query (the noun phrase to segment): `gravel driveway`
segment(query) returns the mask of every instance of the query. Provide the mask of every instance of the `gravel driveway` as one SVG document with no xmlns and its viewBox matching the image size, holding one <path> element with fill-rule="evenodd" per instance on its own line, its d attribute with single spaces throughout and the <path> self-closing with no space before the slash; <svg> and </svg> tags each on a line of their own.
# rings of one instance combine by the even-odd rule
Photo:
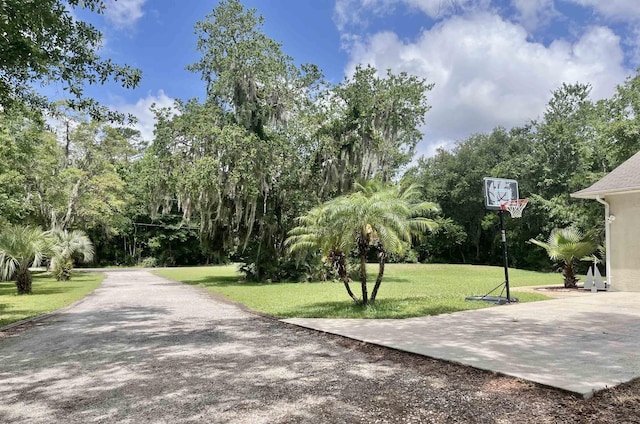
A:
<svg viewBox="0 0 640 424">
<path fill-rule="evenodd" d="M 248 313 L 231 304 L 218 301 L 199 288 L 174 283 L 141 270 L 110 271 L 102 286 L 76 306 L 0 341 L 0 422 L 49 423 L 189 423 L 212 422 L 228 423 L 439 422 L 574 422 L 625 417 L 602 415 L 597 401 L 624 413 L 624 408 L 601 396 L 586 402 L 567 394 L 506 377 L 305 330 Z"/>
</svg>

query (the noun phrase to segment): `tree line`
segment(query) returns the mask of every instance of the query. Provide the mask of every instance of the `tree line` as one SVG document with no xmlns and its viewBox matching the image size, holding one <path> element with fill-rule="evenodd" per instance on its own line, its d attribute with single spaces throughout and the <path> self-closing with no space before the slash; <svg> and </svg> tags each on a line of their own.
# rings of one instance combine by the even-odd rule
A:
<svg viewBox="0 0 640 424">
<path fill-rule="evenodd" d="M 546 239 L 554 229 L 571 227 L 603 237 L 604 222 L 602 206 L 595 202 L 570 198 L 570 194 L 590 186 L 640 149 L 640 75 L 635 74 L 619 85 L 611 98 L 594 101 L 590 99 L 590 87 L 587 83 L 564 84 L 553 92 L 542 116 L 509 130 L 498 127 L 488 133 L 472 135 L 449 150 L 439 149 L 433 157 L 420 159 L 417 165 L 406 173 L 405 179 L 422 185 L 425 197 L 438 203 L 442 210 L 442 231 L 433 238 L 417 247 L 419 260 L 461 263 L 478 263 L 499 264 L 501 259 L 499 234 L 497 230 L 497 215 L 484 210 L 482 184 L 483 176 L 510 178 L 519 181 L 520 197 L 530 199 L 522 219 L 509 219 L 508 224 L 508 242 L 514 266 L 532 269 L 549 269 L 550 264 L 544 251 L 529 243 L 530 239 Z"/>
<path fill-rule="evenodd" d="M 262 28 L 262 17 L 236 0 L 221 1 L 207 17 L 196 23 L 198 62 L 186 66 L 202 78 L 205 97 L 176 102 L 174 109 L 154 109 L 157 121 L 152 142 L 146 143 L 137 131 L 122 125 L 122 115 L 104 113 L 94 101 L 82 102 L 82 91 L 72 90 L 72 101 L 49 105 L 5 90 L 1 94 L 0 154 L 0 229 L 13 224 L 30 224 L 44 229 L 83 230 L 93 240 L 97 264 L 183 265 L 240 262 L 246 278 L 264 280 L 320 277 L 324 271 L 319 257 L 290 255 L 286 241 L 302 218 L 325 202 L 352 193 L 354 186 L 366 187 L 371 180 L 419 191 L 421 199 L 440 205 L 428 211 L 434 233 L 385 254 L 387 261 L 434 261 L 499 264 L 501 259 L 495 214 L 484 210 L 482 180 L 486 176 L 518 179 L 521 196 L 531 199 L 523 219 L 508 221 L 509 246 L 515 267 L 549 269 L 545 253 L 527 241 L 533 238 L 546 238 L 555 227 L 602 228 L 602 211 L 597 203 L 570 199 L 568 194 L 588 186 L 639 149 L 640 75 L 623 82 L 611 98 L 593 102 L 588 84 L 565 84 L 553 93 L 543 116 L 512 129 L 497 128 L 486 134 L 476 134 L 402 172 L 412 161 L 429 108 L 428 95 L 434 84 L 405 73 L 383 72 L 363 65 L 337 85 L 326 82 L 320 69 L 312 64 L 297 64 Z M 136 84 L 140 73 L 123 65 L 114 68 L 100 67 L 102 82 L 110 75 L 128 85 Z M 93 46 L 100 38 L 95 32 L 69 33 L 91 36 L 78 42 Z M 360 262 L 365 252 L 372 261 L 380 251 L 363 249 L 352 256 Z M 84 68 L 78 67 L 68 84 L 77 86 Z M 86 3 L 100 11 L 101 1 Z M 43 70 L 53 58 L 42 57 Z M 55 127 L 44 116 L 56 116 Z M 17 9 L 21 2 L 8 2 Z M 20 72 L 9 77 L 20 80 Z"/>
</svg>

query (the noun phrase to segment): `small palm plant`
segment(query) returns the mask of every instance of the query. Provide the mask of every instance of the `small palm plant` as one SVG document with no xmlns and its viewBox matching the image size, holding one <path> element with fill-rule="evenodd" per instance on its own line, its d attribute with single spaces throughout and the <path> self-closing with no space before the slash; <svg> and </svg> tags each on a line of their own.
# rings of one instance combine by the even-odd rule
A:
<svg viewBox="0 0 640 424">
<path fill-rule="evenodd" d="M 563 261 L 563 266 L 564 286 L 567 288 L 576 288 L 578 279 L 575 276 L 575 262 L 592 254 L 598 247 L 598 245 L 593 234 L 589 233 L 584 234 L 574 226 L 572 226 L 562 229 L 554 229 L 551 233 L 547 243 L 532 239 L 528 241 L 545 249 L 550 258 L 555 261 Z"/>
<path fill-rule="evenodd" d="M 19 295 L 32 293 L 32 277 L 29 268 L 33 266 L 39 266 L 44 259 L 51 253 L 51 241 L 47 236 L 39 227 L 15 225 L 4 227 L 0 232 L 0 279 L 5 280 L 15 280 L 17 291 Z"/>
<path fill-rule="evenodd" d="M 286 241 L 289 247 L 289 252 L 293 254 L 300 254 L 304 255 L 308 252 L 320 251 L 324 262 L 332 266 L 341 282 L 343 283 L 348 294 L 355 302 L 360 302 L 349 286 L 350 280 L 347 261 L 350 245 L 349 234 L 342 231 L 342 223 L 338 221 L 337 212 L 343 208 L 345 200 L 344 196 L 319 205 L 297 219 L 299 225 L 289 232 L 290 237 Z"/>
<path fill-rule="evenodd" d="M 313 209 L 298 219 L 300 225 L 292 230 L 287 241 L 291 252 L 312 249 L 320 250 L 325 258 L 332 263 L 352 299 L 358 303 L 365 305 L 374 303 L 383 278 L 386 258 L 389 253 L 402 253 L 407 243 L 411 243 L 412 235 L 436 229 L 435 221 L 424 216 L 437 210 L 437 206 L 430 202 L 420 201 L 420 191 L 418 185 L 412 185 L 406 188 L 386 185 L 372 180 L 361 184 L 356 184 L 354 193 L 336 198 Z M 360 261 L 360 278 L 362 297 L 358 300 L 349 287 L 349 278 L 346 264 L 347 256 L 354 251 Z M 367 286 L 366 259 L 371 248 L 378 250 L 379 270 L 370 298 Z"/>
<path fill-rule="evenodd" d="M 90 239 L 83 231 L 75 230 L 70 232 L 66 230 L 55 229 L 48 232 L 48 236 L 51 238 L 53 255 L 51 262 L 51 267 L 53 274 L 58 281 L 67 281 L 71 279 L 71 274 L 74 264 L 74 259 L 77 258 L 86 263 L 94 259 L 94 247 Z"/>
</svg>

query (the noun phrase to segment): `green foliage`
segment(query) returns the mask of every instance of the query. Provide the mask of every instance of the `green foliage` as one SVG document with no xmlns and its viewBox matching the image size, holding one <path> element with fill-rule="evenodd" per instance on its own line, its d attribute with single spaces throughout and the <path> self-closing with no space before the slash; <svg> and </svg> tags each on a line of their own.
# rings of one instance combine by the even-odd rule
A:
<svg viewBox="0 0 640 424">
<path fill-rule="evenodd" d="M 640 150 L 640 73 L 636 73 L 636 75 L 630 76 L 623 84 L 618 86 L 616 94 L 608 101 L 601 102 L 601 107 L 605 109 L 609 119 L 602 127 L 602 129 L 607 142 L 605 145 L 611 146 L 612 165 L 616 166 L 620 164 Z"/>
<path fill-rule="evenodd" d="M 444 261 L 499 264 L 502 260 L 496 214 L 484 210 L 482 178 L 488 176 L 517 179 L 519 183 L 520 197 L 529 197 L 529 203 L 521 219 L 507 219 L 507 239 L 511 265 L 534 269 L 546 269 L 548 262 L 542 252 L 526 242 L 530 239 L 548 235 L 554 228 L 563 228 L 574 223 L 581 228 L 594 228 L 598 237 L 604 232 L 601 205 L 596 202 L 571 199 L 569 195 L 592 184 L 640 148 L 640 144 L 633 134 L 636 117 L 634 112 L 636 92 L 639 86 L 636 78 L 630 78 L 612 99 L 607 99 L 594 103 L 589 99 L 590 86 L 582 84 L 564 84 L 553 93 L 542 118 L 507 131 L 498 127 L 488 134 L 478 134 L 461 141 L 451 150 L 439 150 L 434 157 L 421 160 L 416 168 L 407 173 L 405 179 L 422 184 L 426 198 L 434 199 L 442 207 L 442 215 L 460 228 L 467 237 L 454 249 L 448 248 L 449 240 L 433 238 L 428 250 L 439 253 L 433 259 Z M 428 260 L 430 256 L 422 253 L 421 260 Z"/>
<path fill-rule="evenodd" d="M 156 258 L 152 257 L 146 257 L 142 259 L 142 261 L 138 264 L 142 267 L 147 268 L 154 268 L 158 266 L 158 261 Z"/>
<path fill-rule="evenodd" d="M 291 58 L 284 54 L 279 43 L 269 38 L 262 30 L 263 18 L 253 9 L 246 9 L 236 0 L 221 1 L 204 20 L 196 23 L 200 59 L 188 68 L 202 76 L 207 94 L 203 102 L 195 99 L 176 105 L 181 113 L 173 114 L 166 110 L 157 110 L 156 139 L 141 162 L 142 179 L 153 219 L 160 213 L 182 212 L 186 221 L 199 222 L 202 248 L 214 251 L 218 257 L 230 256 L 245 263 L 241 268 L 249 280 L 300 278 L 309 272 L 286 256 L 284 242 L 297 217 L 320 202 L 350 189 L 356 177 L 376 177 L 388 182 L 409 159 L 420 136 L 419 129 L 427 109 L 425 92 L 432 88 L 419 79 L 405 74 L 378 77 L 374 68 L 358 69 L 352 78 L 335 87 L 322 83 L 320 71 L 313 65 L 296 66 Z"/>
<path fill-rule="evenodd" d="M 221 1 L 204 21 L 197 22 L 195 27 L 198 38 L 197 50 L 202 56 L 198 62 L 188 67 L 192 71 L 200 73 L 206 84 L 208 99 L 216 99 L 223 108 L 232 107 L 236 123 L 263 139 L 265 127 L 284 119 L 283 112 L 289 109 L 293 96 L 291 82 L 297 86 L 298 71 L 293 65 L 291 59 L 283 54 L 280 44 L 266 36 L 261 28 L 264 19 L 253 9 L 246 10 L 237 0 Z"/>
<path fill-rule="evenodd" d="M 594 238 L 593 233 L 583 234 L 580 230 L 572 226 L 562 229 L 554 229 L 551 233 L 547 242 L 542 242 L 534 239 L 528 240 L 532 243 L 545 249 L 551 260 L 563 262 L 564 286 L 568 288 L 575 287 L 578 280 L 575 276 L 575 262 L 591 255 L 598 249 L 598 245 Z"/>
<path fill-rule="evenodd" d="M 71 279 L 73 266 L 73 261 L 70 259 L 64 259 L 60 258 L 58 259 L 52 260 L 51 268 L 51 272 L 57 281 L 68 281 Z"/>
<path fill-rule="evenodd" d="M 364 305 L 374 303 L 384 274 L 384 266 L 387 255 L 394 253 L 404 255 L 406 246 L 411 243 L 412 235 L 434 230 L 436 222 L 424 216 L 437 210 L 436 204 L 421 201 L 419 189 L 416 185 L 405 187 L 388 186 L 375 181 L 368 181 L 357 185 L 354 193 L 336 198 L 313 209 L 298 219 L 300 225 L 291 230 L 287 243 L 291 253 L 310 251 L 319 251 L 332 264 L 351 298 L 357 303 Z M 355 252 L 360 262 L 360 279 L 362 295 L 359 300 L 350 290 L 347 260 L 349 252 Z M 371 249 L 378 251 L 379 271 L 370 299 L 367 286 L 366 260 Z"/>
<path fill-rule="evenodd" d="M 407 165 L 413 157 L 415 146 L 422 138 L 420 127 L 425 123 L 425 114 L 430 108 L 427 103 L 427 94 L 434 86 L 423 80 L 405 73 L 393 74 L 389 69 L 383 78 L 373 66 L 363 67 L 358 66 L 352 76 L 323 94 L 317 116 L 322 121 L 316 133 L 320 144 L 315 161 L 321 164 L 322 187 L 321 196 L 340 194 L 350 191 L 356 181 L 377 178 L 388 183 L 401 167 Z"/>
<path fill-rule="evenodd" d="M 15 223 L 34 222 L 28 218 L 40 212 L 40 201 L 44 190 L 43 185 L 55 178 L 56 169 L 61 158 L 54 134 L 46 131 L 44 125 L 40 122 L 30 120 L 19 114 L 0 110 L 0 178 L 0 224 L 8 222 Z"/>
<path fill-rule="evenodd" d="M 122 114 L 108 110 L 84 94 L 85 84 L 102 84 L 111 79 L 129 89 L 137 86 L 141 77 L 141 72 L 128 66 L 117 65 L 109 59 L 103 59 L 97 54 L 102 44 L 102 35 L 95 27 L 74 17 L 72 8 L 81 7 L 100 13 L 104 7 L 103 0 L 42 0 L 36 1 L 4 0 L 0 12 L 0 33 L 3 39 L 0 49 L 1 64 L 0 69 L 0 106 L 3 110 L 20 109 L 27 107 L 38 109 L 49 107 L 48 100 L 31 89 L 34 83 L 60 82 L 70 96 L 69 103 L 73 108 L 86 111 L 96 118 L 124 119 Z"/>
<path fill-rule="evenodd" d="M 464 297 L 489 292 L 504 276 L 502 267 L 459 265 L 389 264 L 384 291 L 374 305 L 363 307 L 345 299 L 343 287 L 335 282 L 283 283 L 246 282 L 241 279 L 234 266 L 169 269 L 157 270 L 157 274 L 189 284 L 197 285 L 246 305 L 254 310 L 279 317 L 338 318 L 405 318 L 446 313 L 490 307 L 486 302 L 467 302 Z M 553 284 L 558 275 L 511 269 L 510 278 L 513 287 Z M 533 293 L 517 292 L 517 297 L 523 302 L 543 300 L 547 297 Z M 375 264 L 369 264 L 368 271 L 373 279 L 377 270 Z"/>
<path fill-rule="evenodd" d="M 73 227 L 91 228 L 99 227 L 107 237 L 123 226 L 125 207 L 130 200 L 125 183 L 119 174 L 127 172 L 133 155 L 139 151 L 137 132 L 88 121 L 81 117 L 67 116 L 57 135 L 40 123 L 15 113 L 0 113 L 0 153 L 3 160 L 0 165 L 0 201 L 0 222 L 21 223 L 32 223 L 47 228 L 59 227 L 66 229 Z"/>
<path fill-rule="evenodd" d="M 186 220 L 195 219 L 199 221 L 203 248 L 214 251 L 216 256 L 223 257 L 230 252 L 245 261 L 248 278 L 281 278 L 279 271 L 283 254 L 283 241 L 291 221 L 311 200 L 296 188 L 304 179 L 305 168 L 298 165 L 299 141 L 294 134 L 298 129 L 295 120 L 302 105 L 309 100 L 305 91 L 320 76 L 314 66 L 305 66 L 299 70 L 277 44 L 262 32 L 262 18 L 252 9 L 247 10 L 237 1 L 221 1 L 206 19 L 197 23 L 199 61 L 188 68 L 200 73 L 207 86 L 207 99 L 201 104 L 196 99 L 180 105 L 181 114 L 172 116 L 158 110 L 157 138 L 147 160 L 163 171 L 160 177 L 150 177 L 152 216 L 161 208 L 166 213 L 176 206 L 182 211 Z M 177 205 L 169 203 L 168 199 L 177 199 Z"/>
<path fill-rule="evenodd" d="M 457 224 L 450 218 L 437 217 L 435 221 L 437 225 L 435 230 L 431 236 L 422 238 L 419 242 L 415 249 L 418 262 L 446 262 L 458 257 L 464 243 L 467 239 L 467 235 L 464 229 L 461 225 Z M 458 258 L 457 262 L 463 262 L 462 258 Z"/>
<path fill-rule="evenodd" d="M 319 256 L 287 256 L 285 241 L 298 218 L 339 196 L 349 195 L 356 180 L 373 179 L 386 183 L 398 180 L 399 173 L 411 160 L 429 109 L 427 97 L 433 85 L 414 76 L 357 65 L 354 73 L 335 85 L 324 81 L 321 71 L 312 64 L 299 65 L 283 52 L 282 45 L 265 34 L 261 15 L 236 0 L 221 1 L 196 27 L 198 60 L 188 68 L 202 77 L 207 96 L 178 103 L 175 110 L 155 109 L 158 120 L 152 145 L 145 145 L 137 132 L 78 114 L 76 109 L 88 110 L 91 117 L 108 113 L 84 95 L 84 81 L 97 84 L 113 79 L 125 86 L 136 86 L 140 74 L 135 70 L 96 56 L 101 39 L 99 31 L 70 16 L 79 6 L 100 13 L 102 0 L 72 1 L 47 0 L 38 3 L 8 0 L 0 11 L 0 33 L 5 33 L 10 44 L 0 46 L 0 159 L 0 227 L 14 224 L 81 229 L 93 239 L 97 264 L 137 264 L 147 257 L 155 257 L 160 265 L 242 262 L 246 280 L 302 280 L 337 277 L 346 282 L 354 259 L 360 261 L 359 246 L 346 246 L 341 250 L 314 247 L 329 253 L 324 267 Z M 428 237 L 413 239 L 414 251 L 402 236 L 399 243 L 378 232 L 373 239 L 385 239 L 384 261 L 414 260 L 413 251 L 421 261 L 497 264 L 502 262 L 497 216 L 483 207 L 482 178 L 488 176 L 518 179 L 521 196 L 531 199 L 522 219 L 507 219 L 508 244 L 512 266 L 546 270 L 549 262 L 544 252 L 525 241 L 546 237 L 553 229 L 575 224 L 580 228 L 595 228 L 598 235 L 603 232 L 601 204 L 569 198 L 569 193 L 589 186 L 640 149 L 640 75 L 633 75 L 621 84 L 612 98 L 591 102 L 588 84 L 563 84 L 551 95 L 544 115 L 510 130 L 499 128 L 461 140 L 450 150 L 442 149 L 405 174 L 403 184 L 418 183 L 424 199 L 431 199 L 442 208 L 438 231 Z M 57 133 L 23 110 L 23 106 L 47 106 L 28 86 L 47 81 L 62 82 L 72 102 L 56 104 Z M 365 243 L 368 260 L 380 260 L 378 245 Z"/>
<path fill-rule="evenodd" d="M 58 281 L 68 281 L 71 277 L 71 271 L 73 267 L 75 259 L 85 263 L 92 261 L 94 257 L 94 247 L 90 239 L 83 231 L 79 230 L 68 231 L 57 228 L 50 231 L 46 234 L 51 241 L 52 254 L 51 263 L 52 271 Z"/>
<path fill-rule="evenodd" d="M 15 280 L 15 282 L 18 294 L 30 294 L 32 291 L 32 278 L 29 267 L 35 266 L 39 266 L 44 259 L 51 253 L 52 248 L 51 241 L 43 231 L 37 227 L 17 225 L 10 225 L 3 228 L 0 232 L 0 280 Z"/>
<path fill-rule="evenodd" d="M 418 253 L 413 249 L 412 249 L 410 244 L 405 242 L 405 246 L 400 253 L 391 253 L 386 256 L 386 263 L 419 263 Z M 367 260 L 369 262 L 374 261 L 378 261 L 377 252 L 370 251 Z M 372 257 L 372 253 L 376 253 L 375 257 Z M 425 239 L 428 237 L 424 237 Z"/>
<path fill-rule="evenodd" d="M 74 257 L 86 262 L 93 259 L 94 250 L 90 240 L 83 232 L 78 230 L 71 232 L 58 229 L 45 232 L 38 227 L 14 225 L 10 225 L 3 228 L 0 234 L 0 280 L 15 280 L 18 294 L 30 294 L 32 277 L 29 268 L 39 266 L 47 258 L 51 258 L 51 268 L 57 280 L 65 281 L 71 278 L 71 271 L 73 267 Z"/>
<path fill-rule="evenodd" d="M 0 327 L 18 321 L 58 310 L 82 298 L 98 287 L 104 278 L 105 274 L 85 273 L 74 273 L 72 281 L 57 281 L 53 278 L 43 273 L 34 273 L 33 278 L 32 293 L 28 296 L 15 296 L 14 283 L 0 281 Z"/>
<path fill-rule="evenodd" d="M 440 205 L 444 218 L 450 218 L 452 222 L 446 226 L 456 234 L 453 239 L 454 246 L 431 247 L 433 251 L 448 252 L 451 256 L 443 258 L 455 262 L 471 262 L 476 263 L 491 262 L 491 243 L 484 225 L 486 212 L 484 205 L 482 182 L 484 177 L 493 175 L 494 169 L 510 160 L 510 155 L 515 147 L 509 132 L 501 128 L 497 128 L 489 134 L 477 134 L 457 144 L 451 152 L 440 148 L 434 157 L 419 160 L 418 171 L 412 178 L 423 187 L 424 198 L 432 199 Z M 454 244 L 464 236 L 464 243 L 456 249 Z M 512 178 L 517 176 L 510 173 L 499 175 L 505 178 Z M 445 238 L 443 242 L 450 243 Z M 453 228 L 452 223 L 458 226 Z"/>
</svg>

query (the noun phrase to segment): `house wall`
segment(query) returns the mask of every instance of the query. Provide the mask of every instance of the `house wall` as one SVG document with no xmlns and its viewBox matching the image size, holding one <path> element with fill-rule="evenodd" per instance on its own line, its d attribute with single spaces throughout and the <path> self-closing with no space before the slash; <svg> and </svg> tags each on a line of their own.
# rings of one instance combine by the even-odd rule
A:
<svg viewBox="0 0 640 424">
<path fill-rule="evenodd" d="M 610 205 L 610 214 L 616 218 L 610 225 L 611 237 L 610 253 L 612 278 L 611 291 L 631 291 L 640 292 L 640 193 L 630 194 L 610 195 L 605 198 Z"/>
</svg>

